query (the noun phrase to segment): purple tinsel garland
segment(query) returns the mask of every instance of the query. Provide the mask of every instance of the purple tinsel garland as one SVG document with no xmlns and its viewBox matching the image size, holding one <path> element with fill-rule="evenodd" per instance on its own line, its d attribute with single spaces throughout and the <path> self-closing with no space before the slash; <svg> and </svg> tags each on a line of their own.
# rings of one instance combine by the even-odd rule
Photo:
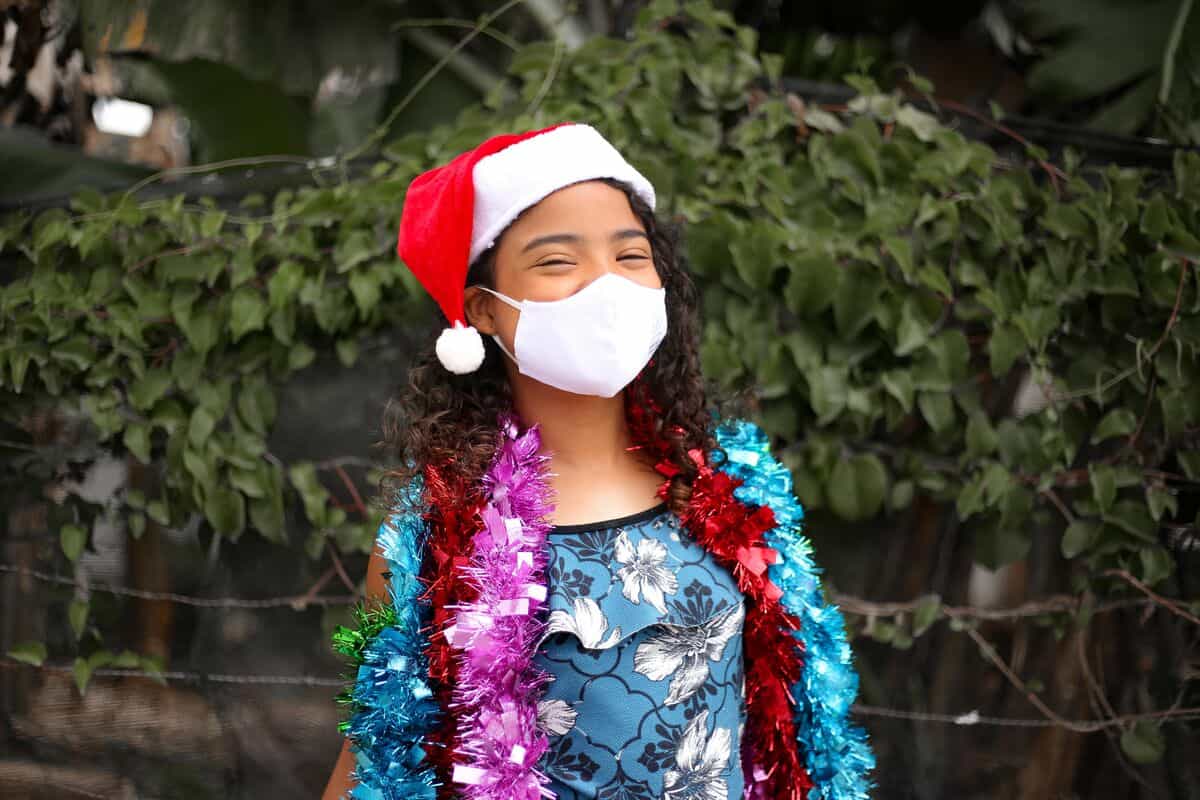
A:
<svg viewBox="0 0 1200 800">
<path fill-rule="evenodd" d="M 456 605 L 455 622 L 443 631 L 452 646 L 461 651 L 459 677 L 451 701 L 461 711 L 458 751 L 466 760 L 455 764 L 452 780 L 463 785 L 462 796 L 479 800 L 533 800 L 557 797 L 545 784 L 550 780 L 536 766 L 548 746 L 548 737 L 537 725 L 537 703 L 550 676 L 531 662 L 545 625 L 535 613 L 547 598 L 546 573 L 548 558 L 545 545 L 551 494 L 544 477 L 547 456 L 539 455 L 540 439 L 536 424 L 521 434 L 516 418 L 506 414 L 500 418 L 501 443 L 483 481 L 488 500 L 481 513 L 483 527 L 474 537 L 474 551 L 464 579 L 480 591 L 475 602 Z"/>
</svg>

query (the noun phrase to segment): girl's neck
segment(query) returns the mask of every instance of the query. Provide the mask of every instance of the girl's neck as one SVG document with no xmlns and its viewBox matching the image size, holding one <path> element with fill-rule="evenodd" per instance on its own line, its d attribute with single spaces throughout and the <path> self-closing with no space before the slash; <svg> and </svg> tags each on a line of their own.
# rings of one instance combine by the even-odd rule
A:
<svg viewBox="0 0 1200 800">
<path fill-rule="evenodd" d="M 552 456 L 552 470 L 559 473 L 580 471 L 601 472 L 617 469 L 629 462 L 631 439 L 625 415 L 623 392 L 609 398 L 571 394 L 537 382 L 522 380 L 513 389 L 514 409 L 525 424 L 538 424 L 543 451 Z"/>
</svg>

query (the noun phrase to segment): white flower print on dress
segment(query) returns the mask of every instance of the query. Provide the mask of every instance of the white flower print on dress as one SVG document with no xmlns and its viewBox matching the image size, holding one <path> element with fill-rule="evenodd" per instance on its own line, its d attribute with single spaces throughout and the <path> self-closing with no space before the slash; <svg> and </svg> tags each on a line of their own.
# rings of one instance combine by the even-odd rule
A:
<svg viewBox="0 0 1200 800">
<path fill-rule="evenodd" d="M 634 670 L 657 682 L 674 673 L 665 702 L 669 706 L 684 701 L 700 688 L 709 676 L 709 660 L 720 662 L 726 645 L 732 636 L 741 629 L 744 617 L 744 602 L 738 603 L 698 625 L 658 624 L 661 631 L 638 645 L 634 660 Z"/>
<path fill-rule="evenodd" d="M 652 538 L 642 538 L 635 549 L 623 529 L 615 540 L 614 553 L 616 560 L 624 565 L 616 573 L 623 583 L 622 594 L 634 604 L 640 603 L 641 596 L 661 614 L 667 613 L 663 594 L 674 594 L 678 587 L 676 576 L 663 566 L 667 556 L 667 549 L 663 543 Z"/>
<path fill-rule="evenodd" d="M 582 596 L 573 598 L 574 611 L 573 615 L 559 608 L 551 612 L 542 640 L 556 632 L 568 632 L 576 636 L 584 647 L 591 649 L 605 649 L 614 646 L 621 637 L 621 626 L 615 626 L 607 639 L 603 638 L 608 626 L 607 616 L 603 613 L 595 600 Z"/>
<path fill-rule="evenodd" d="M 537 726 L 548 734 L 554 736 L 560 736 L 566 734 L 576 723 L 578 712 L 565 701 L 560 699 L 550 699 L 537 702 Z"/>
<path fill-rule="evenodd" d="M 708 708 L 698 713 L 688 724 L 676 745 L 675 766 L 664 773 L 662 800 L 728 800 L 728 783 L 724 776 L 728 770 L 732 747 L 731 732 L 728 728 L 717 727 L 709 739 L 707 728 Z"/>
</svg>

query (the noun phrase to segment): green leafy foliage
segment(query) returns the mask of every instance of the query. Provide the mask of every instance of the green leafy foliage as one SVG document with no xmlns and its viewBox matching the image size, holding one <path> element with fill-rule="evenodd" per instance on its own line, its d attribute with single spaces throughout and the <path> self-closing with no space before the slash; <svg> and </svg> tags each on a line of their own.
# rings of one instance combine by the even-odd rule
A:
<svg viewBox="0 0 1200 800">
<path fill-rule="evenodd" d="M 1053 42 L 1046 55 L 1035 64 L 1028 77 L 1033 92 L 1063 102 L 1105 99 L 1088 121 L 1093 126 L 1120 133 L 1134 133 L 1154 111 L 1159 119 L 1154 127 L 1177 141 L 1200 143 L 1200 128 L 1195 121 L 1200 105 L 1200 79 L 1196 70 L 1200 60 L 1193 45 L 1200 37 L 1200 15 L 1191 0 L 1142 0 L 1138 2 L 1099 0 L 1083 3 L 1066 0 L 1022 0 L 1021 4 L 1029 13 L 1032 35 Z"/>
</svg>

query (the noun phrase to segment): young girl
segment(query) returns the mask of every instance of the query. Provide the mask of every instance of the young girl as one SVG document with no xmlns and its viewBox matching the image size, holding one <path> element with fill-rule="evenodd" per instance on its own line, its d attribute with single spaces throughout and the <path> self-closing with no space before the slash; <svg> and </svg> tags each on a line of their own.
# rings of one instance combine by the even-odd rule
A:
<svg viewBox="0 0 1200 800">
<path fill-rule="evenodd" d="M 668 231 L 655 219 L 655 188 L 590 125 L 568 123 L 495 137 L 415 179 L 407 191 L 398 240 L 398 255 L 440 306 L 448 322 L 431 351 L 418 356 L 394 421 L 384 430 L 401 467 L 389 475 L 395 494 L 368 564 L 366 605 L 355 608 L 358 629 L 338 628 L 334 645 L 358 667 L 354 683 L 338 698 L 351 712 L 340 728 L 348 736 L 324 797 L 383 798 L 643 798 L 727 800 L 868 797 L 874 760 L 864 732 L 847 718 L 858 684 L 839 611 L 825 604 L 787 469 L 773 458 L 763 432 L 745 421 L 716 419 L 705 393 L 698 352 L 698 295 Z"/>
</svg>

